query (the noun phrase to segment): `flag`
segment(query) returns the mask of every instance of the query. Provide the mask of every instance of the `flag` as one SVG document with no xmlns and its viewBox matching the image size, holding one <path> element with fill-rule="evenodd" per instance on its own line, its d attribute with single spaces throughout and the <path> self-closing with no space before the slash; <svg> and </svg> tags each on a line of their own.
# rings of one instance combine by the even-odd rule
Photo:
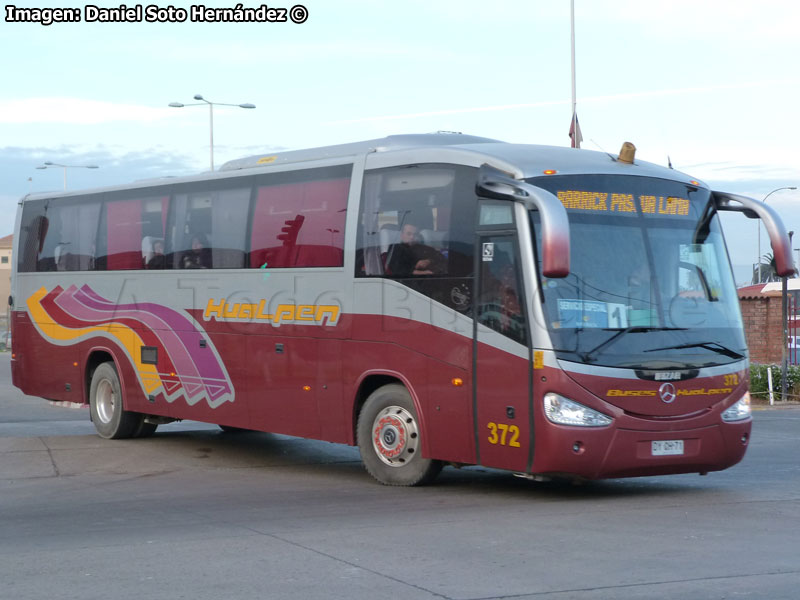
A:
<svg viewBox="0 0 800 600">
<path fill-rule="evenodd" d="M 580 145 L 583 140 L 581 131 L 578 120 L 577 113 L 574 113 L 572 118 L 570 127 L 569 132 L 569 136 L 571 139 L 571 147 L 576 148 L 580 148 Z"/>
</svg>

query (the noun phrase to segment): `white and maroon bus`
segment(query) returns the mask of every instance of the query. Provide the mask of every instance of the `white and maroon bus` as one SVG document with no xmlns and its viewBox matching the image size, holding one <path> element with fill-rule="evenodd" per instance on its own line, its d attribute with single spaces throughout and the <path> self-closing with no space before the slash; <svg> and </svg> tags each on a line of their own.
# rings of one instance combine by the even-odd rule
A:
<svg viewBox="0 0 800 600">
<path fill-rule="evenodd" d="M 412 485 L 430 481 L 444 465 L 484 465 L 531 477 L 605 478 L 721 470 L 742 460 L 751 434 L 747 350 L 731 268 L 717 212 L 735 210 L 765 221 L 780 275 L 792 271 L 789 242 L 778 216 L 762 202 L 718 192 L 676 171 L 621 156 L 575 149 L 511 144 L 459 134 L 397 135 L 378 140 L 249 158 L 228 163 L 217 172 L 88 191 L 26 196 L 18 208 L 12 281 L 13 382 L 26 394 L 87 405 L 99 435 L 108 439 L 151 435 L 159 424 L 186 419 L 218 424 L 225 430 L 258 430 L 358 445 L 367 471 L 383 484 Z"/>
</svg>

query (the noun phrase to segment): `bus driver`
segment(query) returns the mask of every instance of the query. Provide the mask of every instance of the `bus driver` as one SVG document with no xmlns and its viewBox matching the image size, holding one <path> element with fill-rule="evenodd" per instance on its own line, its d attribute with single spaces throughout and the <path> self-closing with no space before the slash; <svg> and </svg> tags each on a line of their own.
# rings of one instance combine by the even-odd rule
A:
<svg viewBox="0 0 800 600">
<path fill-rule="evenodd" d="M 419 242 L 418 227 L 407 222 L 402 228 L 400 235 L 400 243 L 394 245 L 390 248 L 387 269 L 389 273 L 395 276 L 422 275 L 435 275 L 442 274 L 446 271 L 445 258 L 433 248 Z"/>
</svg>

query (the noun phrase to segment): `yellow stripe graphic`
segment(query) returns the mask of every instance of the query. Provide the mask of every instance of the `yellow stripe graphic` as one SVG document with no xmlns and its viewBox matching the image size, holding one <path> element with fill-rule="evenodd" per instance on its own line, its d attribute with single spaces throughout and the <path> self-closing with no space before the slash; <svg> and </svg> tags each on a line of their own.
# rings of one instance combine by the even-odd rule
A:
<svg viewBox="0 0 800 600">
<path fill-rule="evenodd" d="M 44 335 L 52 340 L 77 343 L 82 338 L 95 333 L 102 333 L 112 336 L 126 350 L 133 361 L 145 393 L 149 394 L 163 385 L 154 365 L 141 363 L 141 347 L 145 345 L 138 334 L 128 326 L 121 323 L 112 322 L 104 325 L 79 328 L 67 328 L 54 321 L 41 304 L 42 299 L 48 294 L 47 289 L 43 287 L 28 298 L 27 305 L 29 313 L 33 321 Z"/>
</svg>

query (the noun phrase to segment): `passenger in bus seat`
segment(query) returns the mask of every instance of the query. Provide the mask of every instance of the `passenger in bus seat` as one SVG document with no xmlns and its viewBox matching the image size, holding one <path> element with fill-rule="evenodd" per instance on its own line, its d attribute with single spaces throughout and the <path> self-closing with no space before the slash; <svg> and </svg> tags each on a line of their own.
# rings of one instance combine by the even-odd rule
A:
<svg viewBox="0 0 800 600">
<path fill-rule="evenodd" d="M 164 242 L 160 239 L 154 239 L 152 245 L 152 256 L 148 261 L 146 267 L 148 269 L 166 269 L 166 258 L 164 254 Z"/>
<path fill-rule="evenodd" d="M 407 222 L 402 228 L 400 234 L 400 242 L 391 246 L 387 256 L 387 270 L 392 276 L 427 275 L 438 275 L 446 272 L 446 259 L 435 249 L 419 242 L 419 230 L 417 226 Z"/>
<path fill-rule="evenodd" d="M 183 255 L 181 262 L 181 267 L 185 269 L 205 269 L 211 267 L 210 252 L 206 237 L 199 233 L 192 236 L 191 241 L 191 250 Z"/>
</svg>

